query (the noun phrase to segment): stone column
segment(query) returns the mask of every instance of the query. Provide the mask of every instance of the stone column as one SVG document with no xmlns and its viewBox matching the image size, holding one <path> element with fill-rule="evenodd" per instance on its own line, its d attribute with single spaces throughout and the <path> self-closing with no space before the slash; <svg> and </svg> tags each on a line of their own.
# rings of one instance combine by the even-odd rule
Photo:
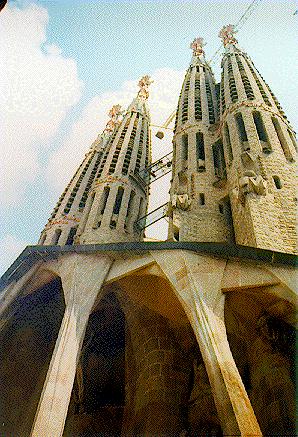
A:
<svg viewBox="0 0 298 437">
<path fill-rule="evenodd" d="M 151 253 L 174 289 L 190 321 L 199 345 L 209 378 L 215 403 L 217 409 L 224 435 L 258 436 L 262 435 L 254 413 L 231 352 L 227 338 L 224 321 L 224 296 L 221 291 L 221 282 L 226 264 L 225 260 L 215 258 L 184 251 L 156 251 Z"/>
<path fill-rule="evenodd" d="M 61 257 L 59 271 L 65 296 L 66 307 L 64 316 L 43 389 L 32 430 L 31 437 L 58 437 L 62 436 L 80 352 L 89 316 L 100 289 L 112 264 L 112 260 L 105 256 L 98 256 L 82 254 L 73 254 Z"/>
</svg>

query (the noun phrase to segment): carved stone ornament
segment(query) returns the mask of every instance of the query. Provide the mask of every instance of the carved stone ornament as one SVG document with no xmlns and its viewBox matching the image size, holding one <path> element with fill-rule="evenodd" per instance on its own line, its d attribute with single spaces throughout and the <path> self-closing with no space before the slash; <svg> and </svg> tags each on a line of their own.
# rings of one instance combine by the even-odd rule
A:
<svg viewBox="0 0 298 437">
<path fill-rule="evenodd" d="M 193 41 L 190 45 L 190 47 L 193 51 L 193 55 L 195 56 L 199 56 L 203 54 L 204 54 L 203 46 L 207 45 L 202 41 L 204 41 L 202 37 L 198 37 L 193 40 Z"/>
<path fill-rule="evenodd" d="M 171 198 L 171 202 L 172 208 L 178 208 L 183 210 L 187 210 L 191 204 L 192 201 L 187 193 L 183 193 L 185 194 L 173 194 Z"/>
<path fill-rule="evenodd" d="M 153 82 L 149 75 L 145 75 L 139 80 L 138 85 L 140 88 L 139 92 L 138 93 L 138 97 L 139 97 L 145 100 L 148 99 L 149 95 L 148 87 L 149 89 L 149 87 Z"/>
<path fill-rule="evenodd" d="M 224 47 L 225 47 L 229 44 L 235 44 L 238 42 L 234 35 L 237 33 L 237 32 L 234 25 L 229 24 L 229 25 L 224 26 L 219 33 L 219 37 L 222 39 Z"/>
<path fill-rule="evenodd" d="M 236 196 L 242 205 L 245 205 L 246 196 L 251 193 L 264 196 L 267 194 L 267 183 L 261 175 L 257 175 L 254 170 L 246 170 L 241 178 L 240 176 L 238 183 L 238 186 L 232 190 L 233 195 Z"/>
</svg>

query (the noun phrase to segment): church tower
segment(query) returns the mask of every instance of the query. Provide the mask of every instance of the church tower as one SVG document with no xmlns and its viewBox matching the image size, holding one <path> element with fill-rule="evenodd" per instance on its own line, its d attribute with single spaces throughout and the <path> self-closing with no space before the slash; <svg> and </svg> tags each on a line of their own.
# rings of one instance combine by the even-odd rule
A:
<svg viewBox="0 0 298 437">
<path fill-rule="evenodd" d="M 293 130 L 276 98 L 246 53 L 238 46 L 233 25 L 224 26 L 219 35 L 222 39 L 225 49 L 222 61 L 221 102 L 221 120 L 220 127 L 224 145 L 225 167 L 227 183 L 225 189 L 231 201 L 233 221 L 236 243 L 249 246 L 263 248 L 269 248 L 284 252 L 292 253 L 296 251 L 297 236 L 296 231 L 296 213 L 297 209 L 296 184 L 296 157 L 297 145 Z"/>
<path fill-rule="evenodd" d="M 98 168 L 105 150 L 112 134 L 118 125 L 120 113 L 120 105 L 114 105 L 109 112 L 110 119 L 107 124 L 102 134 L 98 135 L 98 138 L 94 141 L 89 150 L 85 155 L 84 159 L 61 195 L 44 229 L 41 234 L 39 241 L 39 245 L 69 245 L 73 244 L 78 227 L 84 212 L 88 196 L 98 173 Z"/>
<path fill-rule="evenodd" d="M 181 241 L 229 242 L 233 240 L 233 230 L 228 216 L 223 213 L 223 194 L 221 189 L 226 178 L 222 145 L 222 141 L 217 128 L 219 124 L 219 87 L 216 83 L 212 71 L 205 58 L 202 38 L 196 38 L 191 45 L 193 52 L 191 63 L 186 73 L 178 103 L 173 141 L 173 173 L 170 194 L 170 211 L 169 238 Z M 216 154 L 216 163 L 222 163 L 215 168 L 214 159 L 214 154 Z"/>
<path fill-rule="evenodd" d="M 92 191 L 89 196 L 83 218 L 78 230 L 78 236 L 80 244 L 118 242 L 123 241 L 140 241 L 143 237 L 143 232 L 135 228 L 134 224 L 138 219 L 146 214 L 148 203 L 148 181 L 140 176 L 140 170 L 150 164 L 151 160 L 150 119 L 147 101 L 149 95 L 148 88 L 151 82 L 149 76 L 143 76 L 139 82 L 140 89 L 137 96 L 132 102 L 125 113 L 121 122 L 115 131 L 107 146 L 99 167 L 98 173 Z"/>
<path fill-rule="evenodd" d="M 295 275 L 294 234 L 295 196 L 294 169 L 296 144 L 293 131 L 276 99 L 246 54 L 238 46 L 233 25 L 221 29 L 224 46 L 221 83 L 217 85 L 204 55 L 202 38 L 196 38 L 191 45 L 193 56 L 184 80 L 177 110 L 173 142 L 173 172 L 168 209 L 169 219 L 169 241 L 144 241 L 140 224 L 147 212 L 151 166 L 150 119 L 147 103 L 150 78 L 144 75 L 139 82 L 140 91 L 124 113 L 117 104 L 110 111 L 110 121 L 95 141 L 60 198 L 36 246 L 27 247 L 2 277 L 0 284 L 0 424 L 3 437 L 82 437 L 91 436 L 152 437 L 243 436 L 266 437 L 295 435 L 295 323 L 297 319 L 297 279 Z"/>
</svg>

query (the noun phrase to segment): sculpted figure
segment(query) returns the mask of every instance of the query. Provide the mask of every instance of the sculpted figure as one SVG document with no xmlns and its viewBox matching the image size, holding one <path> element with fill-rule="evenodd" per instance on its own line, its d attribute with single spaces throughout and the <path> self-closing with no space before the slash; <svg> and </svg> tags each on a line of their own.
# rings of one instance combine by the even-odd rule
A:
<svg viewBox="0 0 298 437">
<path fill-rule="evenodd" d="M 188 193 L 188 181 L 186 172 L 185 173 L 185 170 L 179 172 L 178 176 L 179 180 L 179 185 L 176 193 L 171 196 L 171 204 L 173 208 L 179 208 L 183 210 L 187 210 L 191 204 L 191 199 Z"/>
</svg>

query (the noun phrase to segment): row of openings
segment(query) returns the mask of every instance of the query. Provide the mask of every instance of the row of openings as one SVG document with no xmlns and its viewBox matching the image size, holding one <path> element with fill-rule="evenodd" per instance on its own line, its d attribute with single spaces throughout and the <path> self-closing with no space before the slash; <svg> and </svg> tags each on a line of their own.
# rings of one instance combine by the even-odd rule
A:
<svg viewBox="0 0 298 437">
<path fill-rule="evenodd" d="M 195 109 L 195 119 L 198 120 L 202 120 L 202 113 L 201 100 L 200 81 L 200 75 L 197 73 L 196 72 L 195 79 L 195 89 L 194 93 Z"/>
<path fill-rule="evenodd" d="M 249 100 L 253 100 L 254 99 L 254 95 L 250 82 L 248 78 L 243 64 L 238 54 L 236 54 L 236 60 L 240 74 L 241 78 L 244 88 L 246 95 L 246 96 Z"/>
<path fill-rule="evenodd" d="M 231 100 L 233 103 L 238 101 L 238 94 L 236 86 L 235 79 L 233 73 L 233 71 L 231 59 L 232 58 L 228 57 L 228 80 L 229 84 L 230 96 Z"/>
<path fill-rule="evenodd" d="M 55 218 L 56 215 L 59 208 L 59 207 L 63 201 L 67 192 L 73 181 L 79 172 L 84 163 L 84 161 L 83 161 L 78 168 L 68 184 L 59 198 L 58 202 L 57 202 L 56 206 L 53 211 L 50 218 L 52 219 Z"/>
<path fill-rule="evenodd" d="M 72 227 L 69 232 L 66 240 L 65 245 L 73 245 L 75 236 L 76 235 L 77 227 Z M 53 236 L 51 243 L 53 245 L 58 245 L 60 237 L 61 237 L 62 231 L 61 229 L 56 229 Z M 42 237 L 39 244 L 42 245 L 43 245 L 47 237 L 47 235 L 45 232 L 42 236 Z"/>
<path fill-rule="evenodd" d="M 110 221 L 110 228 L 112 229 L 116 228 L 117 222 L 117 217 L 114 216 L 119 216 L 120 211 L 123 197 L 124 193 L 124 188 L 119 186 L 116 196 Z M 135 191 L 131 190 L 127 208 L 124 226 L 125 229 L 127 229 L 130 223 L 131 218 L 134 210 L 135 196 L 136 195 Z M 99 208 L 98 208 L 101 217 L 104 214 L 110 193 L 110 187 L 106 186 L 104 189 L 100 202 Z M 143 199 L 141 197 L 139 206 L 138 219 L 142 211 Z M 101 227 L 101 220 L 96 225 L 96 227 Z"/>
<path fill-rule="evenodd" d="M 90 165 L 93 159 L 95 152 L 93 152 L 91 156 L 88 160 L 76 183 L 75 186 L 72 191 L 64 209 L 64 213 L 68 213 L 70 210 L 75 198 L 76 194 L 80 187 L 82 181 L 89 168 Z"/>
<path fill-rule="evenodd" d="M 89 192 L 96 175 L 100 161 L 102 156 L 102 152 L 99 152 L 99 153 L 94 165 L 93 170 L 92 170 L 88 180 L 83 194 L 80 200 L 79 204 L 79 208 L 83 208 L 85 207 Z"/>
<path fill-rule="evenodd" d="M 103 169 L 107 160 L 112 145 L 118 132 L 119 128 L 116 128 L 114 132 L 107 145 L 106 144 L 106 149 L 102 160 L 100 165 L 97 177 L 98 179 L 102 175 Z"/>
<path fill-rule="evenodd" d="M 220 84 L 221 90 L 221 108 L 222 114 L 223 114 L 226 108 L 225 102 L 225 98 L 224 83 L 224 71 L 222 71 L 221 74 L 221 86 Z"/>
<path fill-rule="evenodd" d="M 190 83 L 190 79 L 189 77 L 186 81 L 186 83 L 184 89 L 183 101 L 182 106 L 182 123 L 184 123 L 187 121 L 188 117 L 188 103 L 189 95 Z M 188 77 L 190 74 L 191 73 L 188 73 Z"/>
<path fill-rule="evenodd" d="M 281 106 L 271 89 L 262 76 L 255 66 L 254 67 L 255 69 L 258 73 L 261 78 L 265 84 L 275 104 L 279 111 L 280 115 L 287 120 L 287 118 Z M 266 103 L 270 106 L 271 106 L 271 103 Z M 254 66 L 253 62 L 252 63 Z"/>
<path fill-rule="evenodd" d="M 115 149 L 111 163 L 109 169 L 109 174 L 113 174 L 115 171 L 117 162 L 119 157 L 126 133 L 127 132 L 130 121 L 130 119 L 128 118 L 122 131 L 118 142 Z"/>
<path fill-rule="evenodd" d="M 268 140 L 268 136 L 260 112 L 254 111 L 252 114 L 258 137 L 262 145 L 263 153 L 270 153 L 272 150 Z M 272 117 L 271 119 L 278 138 L 285 157 L 289 162 L 293 161 L 293 157 L 286 139 L 280 125 L 278 120 L 276 117 Z M 241 112 L 235 115 L 240 140 L 244 150 L 250 150 L 247 135 L 243 118 Z M 289 129 L 287 129 L 294 146 L 296 145 L 294 140 L 293 135 Z"/>
<path fill-rule="evenodd" d="M 136 118 L 134 122 L 133 128 L 130 136 L 128 144 L 127 149 L 124 160 L 122 168 L 122 173 L 125 175 L 127 175 L 129 167 L 130 162 L 131 160 L 131 156 L 133 151 L 135 138 L 136 138 L 137 127 L 139 118 L 139 114 L 136 114 Z"/>
<path fill-rule="evenodd" d="M 205 154 L 204 137 L 202 132 L 197 132 L 196 135 L 196 149 L 197 167 L 197 171 L 200 172 L 205 171 Z M 183 134 L 182 137 L 181 158 L 182 161 L 187 161 L 188 159 L 188 153 L 189 145 L 188 134 Z"/>
<path fill-rule="evenodd" d="M 272 106 L 272 105 L 268 97 L 262 84 L 257 75 L 255 70 L 250 63 L 251 62 L 247 62 L 247 64 L 253 76 L 258 87 L 262 97 L 264 101 L 268 106 Z"/>
<path fill-rule="evenodd" d="M 215 117 L 213 104 L 212 97 L 211 89 L 209 81 L 206 76 L 206 84 L 205 82 L 206 87 L 206 91 L 208 107 L 209 120 L 210 124 L 214 124 L 215 122 Z"/>
</svg>

